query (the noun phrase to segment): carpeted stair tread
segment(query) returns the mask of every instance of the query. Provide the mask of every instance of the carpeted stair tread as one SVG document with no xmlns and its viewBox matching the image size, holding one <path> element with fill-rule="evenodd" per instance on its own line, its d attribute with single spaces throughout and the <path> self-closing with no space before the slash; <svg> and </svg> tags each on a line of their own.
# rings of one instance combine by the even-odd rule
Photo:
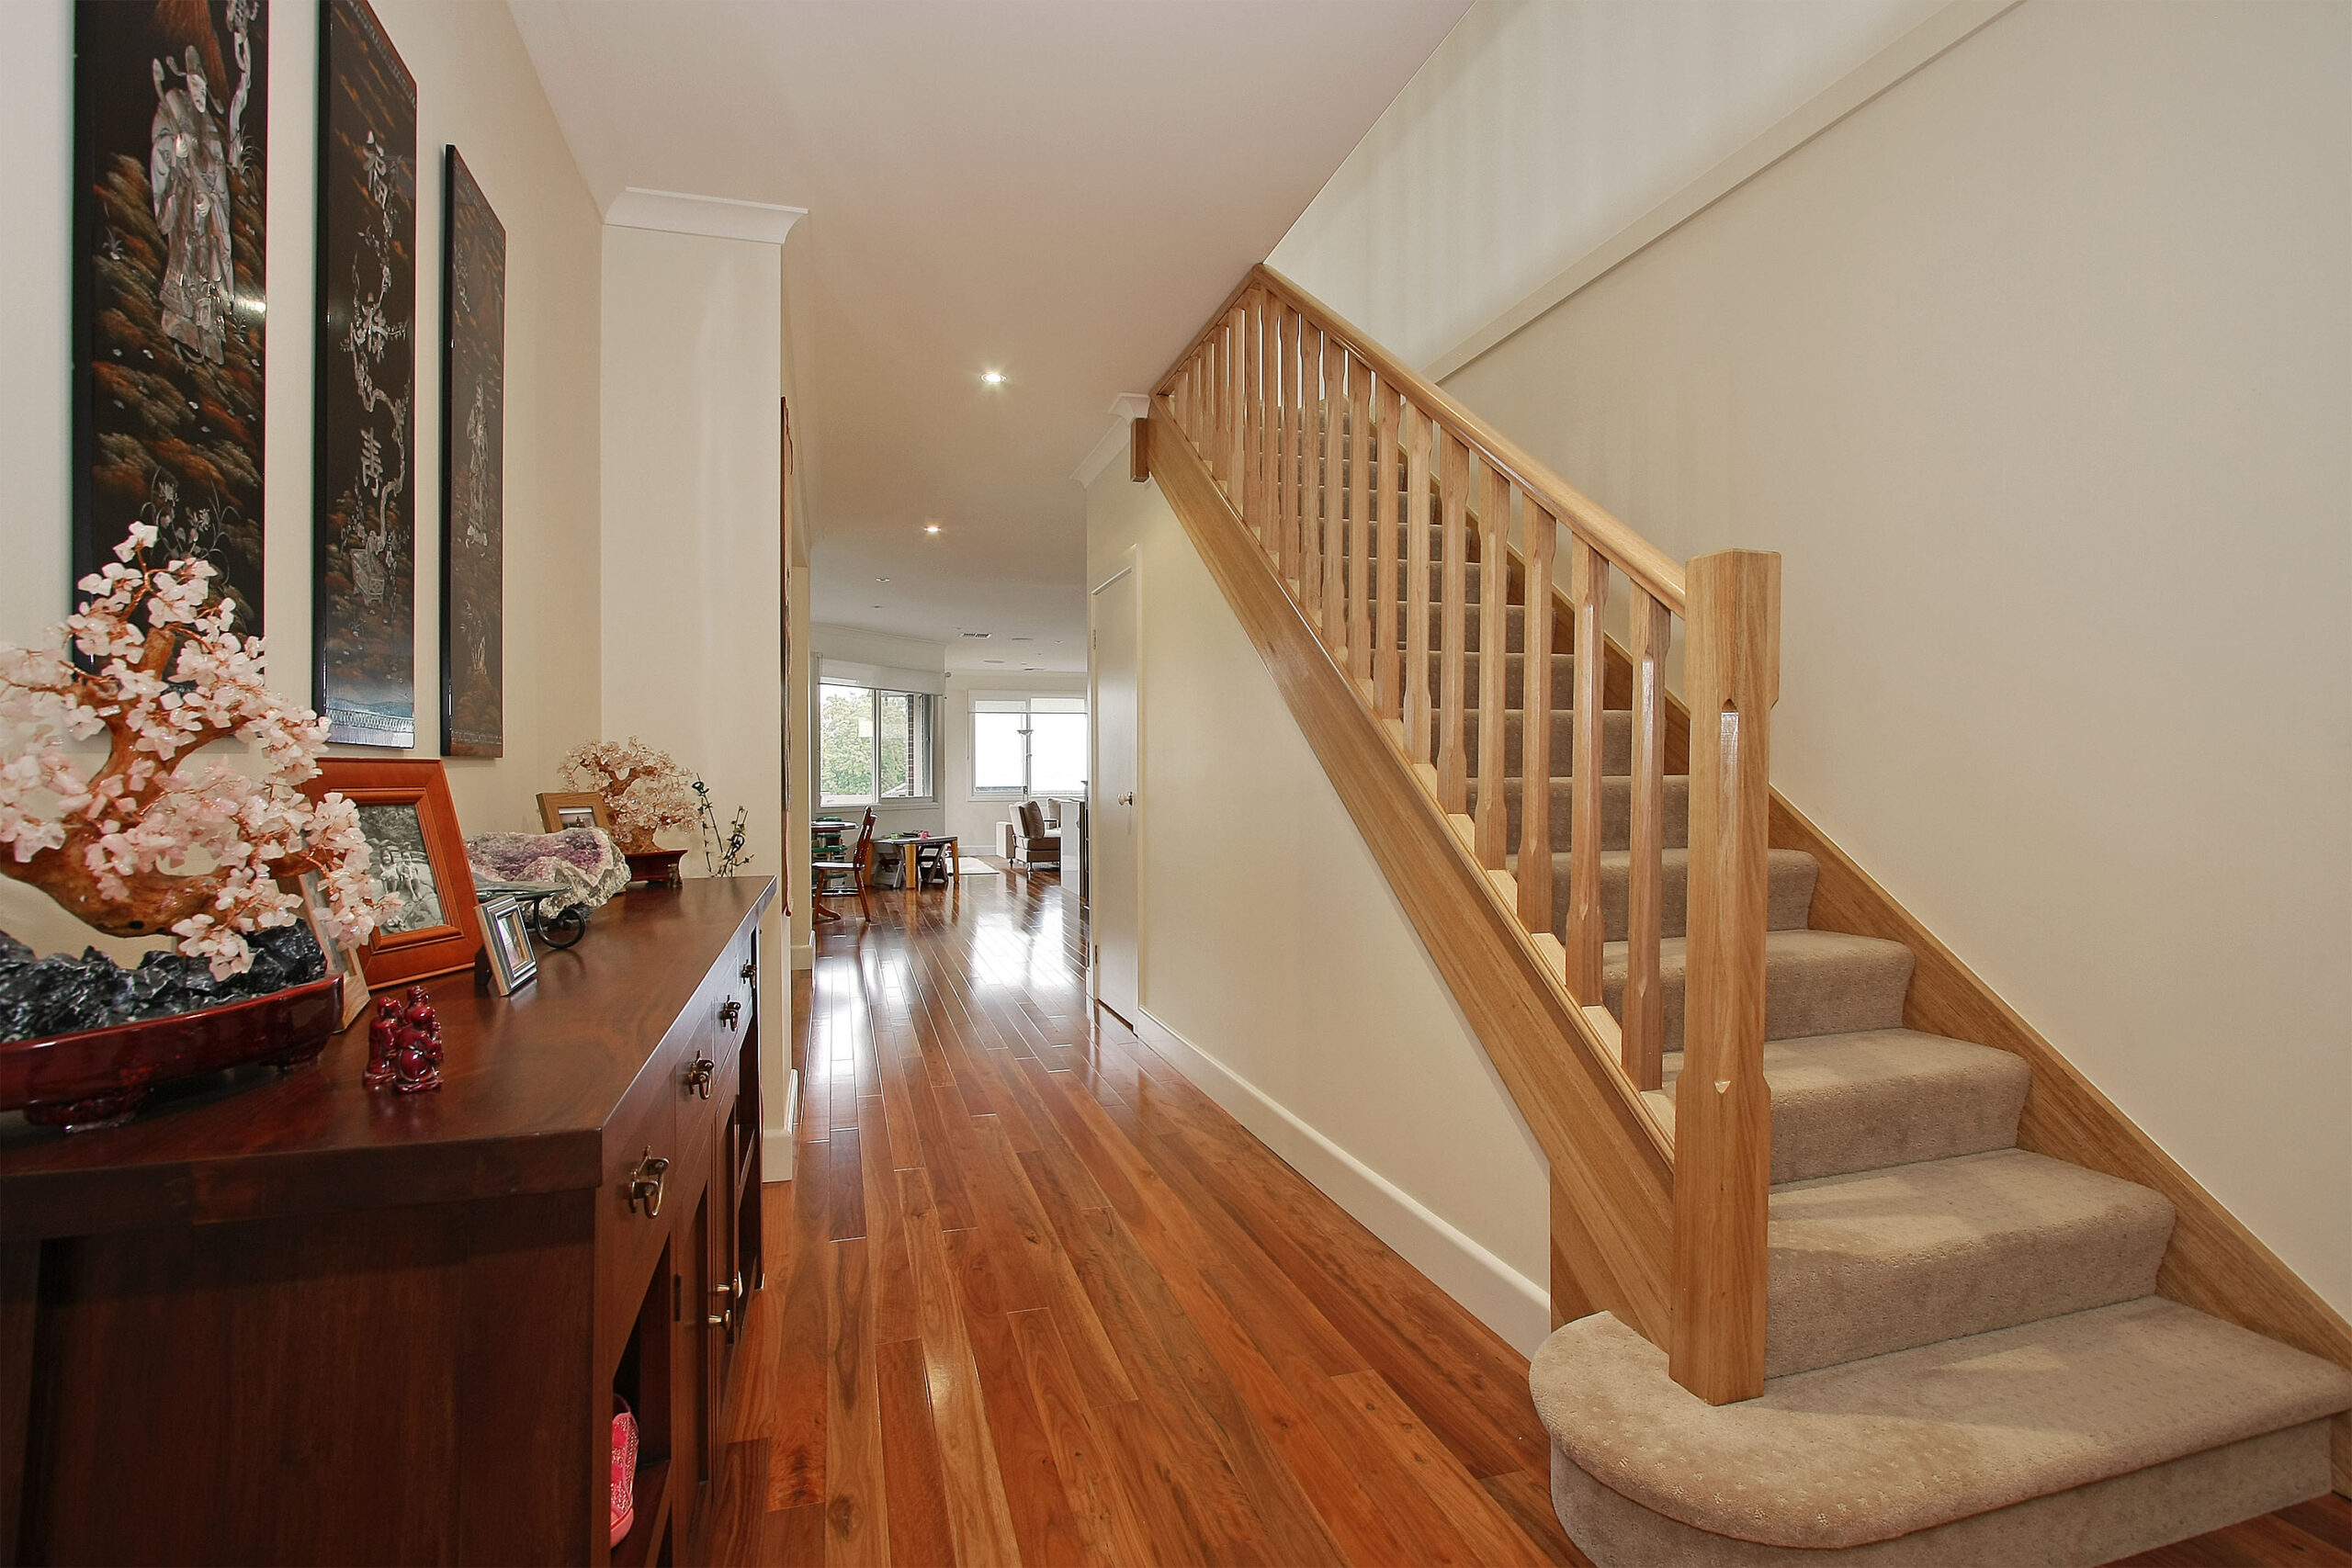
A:
<svg viewBox="0 0 2352 1568">
<path fill-rule="evenodd" d="M 2031 1070 L 2020 1056 L 1995 1048 L 1904 1029 L 1884 1029 L 1770 1042 L 1764 1049 L 1763 1066 L 1772 1102 L 1772 1181 L 1780 1184 L 2010 1147 L 2031 1081 Z M 1678 1051 L 1663 1058 L 1668 1112 L 1684 1056 Z"/>
<path fill-rule="evenodd" d="M 2171 1204 L 2153 1190 L 2088 1169 L 2012 1148 L 1799 1182 L 1773 1191 L 1770 1201 L 1766 1375 L 1775 1377 L 2102 1306 L 2150 1294 L 2175 1218 Z"/>
<path fill-rule="evenodd" d="M 1813 856 L 1802 851 L 1778 850 L 1769 852 L 1768 930 L 1805 930 L 1819 866 Z M 1600 881 L 1605 942 L 1625 942 L 1628 923 L 1632 856 L 1628 851 L 1604 851 L 1600 856 Z M 1663 851 L 1659 858 L 1662 935 L 1679 937 L 1687 933 L 1689 850 L 1680 848 Z M 1571 891 L 1571 855 L 1566 852 L 1554 852 L 1552 931 L 1565 940 Z M 1506 855 L 1506 867 L 1516 876 L 1520 859 L 1515 852 Z"/>
<path fill-rule="evenodd" d="M 1766 935 L 1766 1036 L 1773 1040 L 1898 1028 L 1916 957 L 1900 942 L 1839 932 L 1806 930 L 1769 931 Z M 1665 1016 L 1665 1050 L 1681 1050 L 1687 938 L 1665 938 L 1660 944 L 1660 980 Z M 1604 1004 L 1620 1018 L 1626 975 L 1627 943 L 1611 942 L 1603 948 Z"/>
<path fill-rule="evenodd" d="M 1557 1329 L 1534 1356 L 1530 1382 L 1538 1413 L 1566 1458 L 1615 1492 L 1669 1519 L 1733 1539 L 1792 1548 L 1838 1549 L 1883 1540 L 2315 1420 L 2352 1407 L 2352 1372 L 2162 1298 L 2147 1298 L 1775 1379 L 1758 1399 L 1711 1407 L 1670 1381 L 1664 1353 L 1607 1313 Z"/>
</svg>

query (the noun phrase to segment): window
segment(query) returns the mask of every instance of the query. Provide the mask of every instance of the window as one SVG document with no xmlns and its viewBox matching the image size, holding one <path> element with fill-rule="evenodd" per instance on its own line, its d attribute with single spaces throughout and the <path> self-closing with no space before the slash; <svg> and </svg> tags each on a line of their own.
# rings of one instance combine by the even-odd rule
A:
<svg viewBox="0 0 2352 1568">
<path fill-rule="evenodd" d="M 828 681 L 820 685 L 819 744 L 820 797 L 822 807 L 851 807 L 933 798 L 933 730 L 934 697 L 928 694 L 886 690 Z"/>
<path fill-rule="evenodd" d="M 973 702 L 973 788 L 975 795 L 1083 795 L 1089 769 L 1089 739 L 1086 700 L 1083 696 L 974 697 Z"/>
</svg>

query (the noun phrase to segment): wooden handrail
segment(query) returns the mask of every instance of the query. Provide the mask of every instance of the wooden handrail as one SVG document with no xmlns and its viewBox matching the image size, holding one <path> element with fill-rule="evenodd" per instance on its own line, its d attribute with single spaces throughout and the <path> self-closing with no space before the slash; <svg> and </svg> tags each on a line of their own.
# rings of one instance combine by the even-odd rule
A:
<svg viewBox="0 0 2352 1568">
<path fill-rule="evenodd" d="M 1317 322 L 1328 340 L 1336 338 L 1347 351 L 1370 366 L 1385 384 L 1396 388 L 1523 491 L 1535 495 L 1547 511 L 1610 559 L 1611 564 L 1677 615 L 1687 616 L 1684 567 L 1596 502 L 1275 269 L 1259 263 L 1243 287 L 1254 282 Z"/>
<path fill-rule="evenodd" d="M 1472 965 L 1442 963 L 1466 1014 L 1493 1021 L 1549 1019 L 1550 1032 L 1483 1041 L 1533 1125 L 1531 1093 L 1556 1107 L 1565 1086 L 1526 1077 L 1529 1061 L 1574 1058 L 1588 1093 L 1614 1108 L 1574 1138 L 1548 1121 L 1544 1146 L 1554 1164 L 1555 1302 L 1564 1311 L 1609 1307 L 1666 1348 L 1676 1381 L 1717 1404 L 1762 1389 L 1770 1112 L 1762 1070 L 1770 710 L 1777 694 L 1779 557 L 1735 550 L 1696 559 L 1684 569 L 1277 273 L 1256 266 L 1155 389 L 1149 459 L 1204 548 L 1225 555 L 1227 597 L 1259 606 L 1252 637 L 1303 638 L 1324 670 L 1313 701 L 1352 704 L 1394 762 L 1379 829 L 1396 829 L 1395 790 L 1420 795 L 1439 840 L 1414 852 L 1450 858 L 1514 956 Z M 1667 823 L 1664 664 L 1676 613 L 1690 623 L 1686 662 L 1697 711 L 1713 716 L 1690 747 L 1683 1074 L 1669 1134 L 1657 1102 L 1668 1023 L 1662 972 Z M 1628 795 L 1611 795 L 1605 668 L 1617 652 L 1602 635 L 1612 571 L 1624 575 L 1633 638 Z M 1573 668 L 1566 843 L 1555 837 L 1552 739 L 1557 649 Z M 1607 892 L 1604 834 L 1626 835 L 1622 908 Z M 1670 1191 L 1626 1177 L 1650 1161 L 1671 1162 Z M 1565 917 L 1555 919 L 1555 846 L 1568 863 Z M 1623 974 L 1607 954 L 1611 917 L 1623 919 Z M 1295 656 L 1268 654 L 1279 678 L 1306 680 Z M 1265 578 L 1250 586 L 1232 576 L 1253 549 Z M 1273 601 L 1295 614 L 1290 631 L 1262 621 Z M 1558 1277 L 1559 1256 L 1586 1254 L 1574 1280 Z M 1556 613 L 1553 586 L 1563 564 L 1568 594 Z M 1509 759 L 1516 700 L 1521 758 Z"/>
</svg>

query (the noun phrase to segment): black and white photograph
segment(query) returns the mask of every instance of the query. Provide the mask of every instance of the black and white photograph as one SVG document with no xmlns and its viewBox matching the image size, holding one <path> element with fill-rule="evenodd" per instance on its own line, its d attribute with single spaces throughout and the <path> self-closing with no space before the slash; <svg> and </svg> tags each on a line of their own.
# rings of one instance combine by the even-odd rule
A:
<svg viewBox="0 0 2352 1568">
<path fill-rule="evenodd" d="M 370 873 L 387 891 L 400 896 L 401 906 L 388 914 L 379 927 L 379 936 L 401 934 L 447 925 L 416 805 L 409 803 L 363 804 L 357 807 L 362 832 L 371 851 Z"/>
</svg>

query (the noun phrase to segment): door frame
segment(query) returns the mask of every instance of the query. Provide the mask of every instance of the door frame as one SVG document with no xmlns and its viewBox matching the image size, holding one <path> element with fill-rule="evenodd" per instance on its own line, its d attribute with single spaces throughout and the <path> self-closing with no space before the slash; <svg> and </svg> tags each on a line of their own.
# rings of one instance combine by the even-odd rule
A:
<svg viewBox="0 0 2352 1568">
<path fill-rule="evenodd" d="M 1136 948 L 1136 1010 L 1140 1012 L 1143 978 L 1144 873 L 1140 850 L 1143 791 L 1141 776 L 1142 691 L 1141 666 L 1143 605 L 1140 592 L 1140 547 L 1131 544 L 1115 555 L 1111 570 L 1088 590 L 1088 695 L 1090 714 L 1090 805 L 1095 829 L 1085 850 L 1090 885 L 1088 993 L 1091 1003 L 1102 1008 L 1101 980 L 1103 969 L 1100 939 L 1105 891 L 1099 870 L 1106 806 L 1114 805 L 1098 784 L 1103 780 L 1098 606 L 1101 593 L 1124 579 L 1130 580 L 1134 599 L 1134 668 L 1133 761 L 1129 772 L 1135 782 L 1136 805 L 1132 806 L 1129 886 L 1132 907 L 1128 913 Z"/>
</svg>

